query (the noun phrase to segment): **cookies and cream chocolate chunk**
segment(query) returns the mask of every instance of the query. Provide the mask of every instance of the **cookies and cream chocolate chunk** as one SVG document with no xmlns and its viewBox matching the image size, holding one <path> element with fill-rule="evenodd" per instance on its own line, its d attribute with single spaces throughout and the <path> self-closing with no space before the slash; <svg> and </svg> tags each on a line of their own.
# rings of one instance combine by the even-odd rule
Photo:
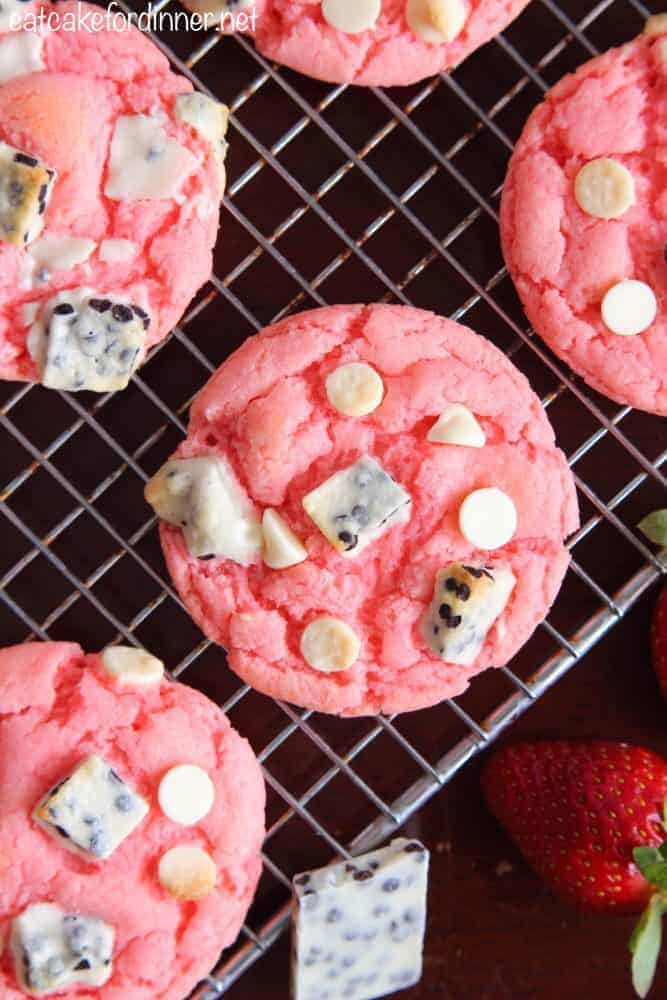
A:
<svg viewBox="0 0 667 1000">
<path fill-rule="evenodd" d="M 39 161 L 36 157 L 0 141 L 0 240 L 18 246 L 25 246 L 37 237 L 41 231 L 56 175 L 55 171 Z"/>
<path fill-rule="evenodd" d="M 53 903 L 44 902 L 30 905 L 13 920 L 10 940 L 18 981 L 25 992 L 34 997 L 46 996 L 80 986 L 100 987 L 110 979 L 115 934 L 112 927 L 99 918 L 75 913 L 67 913 Z"/>
<path fill-rule="evenodd" d="M 107 673 L 122 687 L 146 687 L 160 684 L 164 675 L 164 663 L 144 650 L 129 646 L 108 646 L 101 654 L 102 664 Z"/>
<path fill-rule="evenodd" d="M 28 348 L 40 372 L 40 380 L 45 386 L 72 391 L 85 390 L 99 392 L 113 391 L 125 388 L 143 353 L 146 332 L 151 319 L 143 308 L 122 300 L 117 296 L 85 288 L 64 290 L 45 303 L 29 334 Z"/>
<path fill-rule="evenodd" d="M 228 126 L 229 110 L 225 105 L 210 98 L 204 94 L 197 91 L 176 96 L 174 104 L 174 110 L 176 119 L 188 125 L 210 144 L 215 155 L 221 182 L 222 189 L 224 190 L 226 175 L 224 164 L 228 148 L 225 138 Z"/>
<path fill-rule="evenodd" d="M 410 494 L 399 484 L 372 457 L 364 456 L 353 465 L 336 473 L 303 498 L 304 509 L 336 550 L 344 556 L 356 556 L 367 546 L 395 524 L 409 520 L 411 500 Z"/>
<path fill-rule="evenodd" d="M 400 838 L 388 846 L 358 858 L 299 875 L 294 879 L 293 922 L 294 947 L 292 971 L 293 1000 L 308 1000 L 325 995 L 333 999 L 367 1000 L 404 989 L 418 982 L 421 976 L 423 943 L 426 922 L 429 854 L 420 843 Z"/>
<path fill-rule="evenodd" d="M 227 558 L 244 566 L 252 564 L 260 556 L 262 545 L 261 525 L 252 505 L 229 465 L 217 456 L 204 456 L 185 460 L 170 460 L 146 485 L 145 498 L 160 518 L 172 524 L 181 526 L 190 554 L 198 558 L 215 557 Z"/>
<path fill-rule="evenodd" d="M 484 432 L 473 413 L 464 404 L 450 404 L 442 413 L 436 422 L 429 431 L 427 437 L 430 442 L 480 448 L 484 446 L 486 441 Z"/>
<path fill-rule="evenodd" d="M 178 194 L 183 183 L 196 169 L 197 161 L 190 151 L 168 136 L 161 123 L 155 118 L 144 115 L 121 116 L 117 119 L 112 139 L 105 195 L 113 200 L 169 199 Z"/>
<path fill-rule="evenodd" d="M 446 662 L 468 666 L 474 662 L 483 646 L 490 628 L 503 612 L 516 583 L 515 575 L 507 568 L 455 563 L 439 571 L 436 576 L 433 600 L 422 620 L 422 633 L 429 647 L 435 654 Z"/>
<path fill-rule="evenodd" d="M 107 859 L 136 828 L 149 811 L 149 804 L 122 780 L 116 771 L 99 756 L 93 755 L 84 760 L 72 773 L 47 793 L 34 810 L 33 815 L 40 825 L 70 849 L 92 860 Z"/>
</svg>

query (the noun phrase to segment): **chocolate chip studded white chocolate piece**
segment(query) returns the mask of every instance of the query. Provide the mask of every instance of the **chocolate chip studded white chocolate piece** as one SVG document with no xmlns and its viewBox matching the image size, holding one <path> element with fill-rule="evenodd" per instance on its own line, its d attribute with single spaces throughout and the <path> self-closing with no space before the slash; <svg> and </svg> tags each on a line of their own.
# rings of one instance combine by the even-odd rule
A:
<svg viewBox="0 0 667 1000">
<path fill-rule="evenodd" d="M 300 563 L 308 558 L 308 553 L 298 536 L 294 533 L 286 522 L 275 510 L 265 509 L 262 519 L 263 549 L 263 561 L 271 569 L 285 569 Z"/>
<path fill-rule="evenodd" d="M 161 884 L 170 895 L 181 901 L 198 901 L 210 894 L 215 887 L 217 879 L 217 871 L 215 863 L 208 853 L 195 845 L 181 845 L 168 850 L 159 861 L 158 877 Z"/>
<path fill-rule="evenodd" d="M 370 414 L 381 404 L 384 393 L 384 384 L 378 372 L 366 363 L 353 362 L 336 368 L 326 378 L 326 389 L 328 400 L 334 408 L 344 415 L 352 417 L 361 417 Z"/>
<path fill-rule="evenodd" d="M 183 460 L 175 459 L 165 464 L 146 486 L 145 498 L 161 519 L 183 528 L 184 537 L 191 555 L 197 558 L 223 557 L 245 566 L 255 562 L 261 554 L 262 542 L 261 526 L 253 506 L 229 465 L 215 455 Z"/>
<path fill-rule="evenodd" d="M 29 335 L 28 347 L 40 373 L 41 381 L 47 387 L 73 391 L 85 390 L 103 392 L 125 388 L 143 353 L 146 331 L 151 321 L 148 313 L 138 305 L 128 303 L 117 296 L 84 288 L 63 291 L 45 303 Z"/>
<path fill-rule="evenodd" d="M 149 804 L 129 786 L 123 780 L 114 769 L 99 756 L 93 755 L 82 761 L 72 773 L 48 792 L 35 808 L 32 817 L 64 846 L 90 860 L 103 860 L 109 857 L 137 827 L 149 811 Z"/>
<path fill-rule="evenodd" d="M 357 661 L 361 646 L 358 636 L 346 622 L 330 616 L 321 616 L 312 621 L 303 631 L 300 646 L 303 657 L 312 668 L 320 672 L 330 673 L 348 670 Z"/>
<path fill-rule="evenodd" d="M 303 498 L 303 507 L 334 548 L 343 556 L 355 557 L 367 546 L 395 524 L 409 520 L 411 500 L 410 494 L 399 484 L 372 457 L 364 456 L 353 465 L 336 473 Z"/>
<path fill-rule="evenodd" d="M 400 838 L 395 840 L 387 847 L 353 859 L 299 875 L 294 879 L 292 993 L 294 1000 L 312 1000 L 326 995 L 333 999 L 370 1000 L 414 985 L 421 978 L 423 942 L 426 923 L 429 854 L 420 843 Z"/>
<path fill-rule="evenodd" d="M 0 85 L 15 77 L 43 70 L 45 65 L 42 59 L 42 49 L 43 39 L 37 32 L 27 31 L 17 32 L 0 39 Z"/>
<path fill-rule="evenodd" d="M 406 18 L 409 26 L 415 36 L 423 41 L 433 44 L 443 44 L 453 41 L 461 32 L 467 20 L 468 14 L 464 0 L 407 0 L 406 7 Z"/>
<path fill-rule="evenodd" d="M 356 34 L 374 28 L 381 11 L 381 0 L 322 0 L 322 15 L 329 24 L 336 29 L 347 34 Z"/>
<path fill-rule="evenodd" d="M 108 981 L 112 972 L 112 960 L 115 934 L 112 927 L 99 918 L 73 913 L 69 914 L 53 903 L 36 903 L 29 906 L 13 920 L 10 942 L 18 980 L 23 990 L 30 996 L 46 996 L 80 986 L 99 987 Z"/>
<path fill-rule="evenodd" d="M 225 187 L 226 175 L 224 164 L 228 148 L 225 138 L 228 126 L 229 109 L 223 104 L 214 100 L 198 91 L 176 96 L 174 104 L 174 110 L 177 120 L 186 123 L 210 144 L 215 155 L 223 192 Z"/>
<path fill-rule="evenodd" d="M 507 568 L 455 563 L 439 571 L 436 576 L 433 599 L 422 620 L 422 633 L 426 642 L 433 653 L 446 662 L 468 666 L 472 664 L 480 653 L 490 628 L 503 612 L 516 583 L 513 573 Z"/>
<path fill-rule="evenodd" d="M 128 646 L 108 646 L 101 654 L 103 667 L 116 681 L 121 687 L 146 687 L 158 685 L 162 682 L 164 674 L 164 663 L 144 650 Z"/>
<path fill-rule="evenodd" d="M 626 279 L 612 286 L 603 298 L 601 309 L 602 318 L 605 325 L 611 332 L 621 336 L 634 336 L 643 332 L 653 324 L 657 314 L 657 302 L 655 294 L 649 285 L 641 281 L 630 279 Z"/>
<path fill-rule="evenodd" d="M 183 183 L 196 169 L 197 161 L 190 151 L 168 136 L 161 123 L 155 118 L 144 115 L 121 116 L 117 119 L 112 140 L 105 193 L 107 197 L 117 200 L 163 199 L 173 198 L 179 193 Z"/>
<path fill-rule="evenodd" d="M 459 510 L 459 525 L 462 535 L 476 548 L 487 550 L 499 548 L 508 543 L 515 534 L 517 526 L 517 512 L 513 500 L 501 490 L 496 487 L 489 487 L 473 491 L 464 500 Z"/>
<path fill-rule="evenodd" d="M 41 231 L 56 175 L 55 171 L 39 161 L 38 158 L 0 141 L 0 240 L 18 246 L 25 246 L 37 237 Z"/>
<path fill-rule="evenodd" d="M 486 444 L 485 434 L 473 413 L 464 404 L 450 404 L 443 412 L 439 418 L 429 431 L 427 437 L 430 442 L 480 448 Z"/>
<path fill-rule="evenodd" d="M 167 818 L 180 825 L 189 826 L 197 824 L 210 812 L 215 800 L 215 789 L 212 781 L 206 771 L 196 765 L 182 764 L 171 768 L 163 777 L 158 788 L 158 799 L 161 810 Z"/>
<path fill-rule="evenodd" d="M 635 188 L 633 176 L 627 168 L 618 161 L 606 156 L 589 161 L 576 175 L 574 187 L 575 197 L 579 206 L 587 215 L 607 220 L 622 217 L 635 202 Z"/>
</svg>

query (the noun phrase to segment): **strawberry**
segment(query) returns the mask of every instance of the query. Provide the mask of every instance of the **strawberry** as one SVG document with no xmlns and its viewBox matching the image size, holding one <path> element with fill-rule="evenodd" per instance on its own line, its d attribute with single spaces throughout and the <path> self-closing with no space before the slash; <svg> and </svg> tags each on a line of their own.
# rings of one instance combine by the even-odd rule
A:
<svg viewBox="0 0 667 1000">
<path fill-rule="evenodd" d="M 667 763 L 653 752 L 624 744 L 598 741 L 572 743 L 563 741 L 516 745 L 497 752 L 488 763 L 481 779 L 487 804 L 535 870 L 563 900 L 589 912 L 634 913 L 644 911 L 631 942 L 633 982 L 639 997 L 646 997 L 651 985 L 660 948 L 662 915 L 667 909 L 667 842 L 666 837 Z"/>
<path fill-rule="evenodd" d="M 654 668 L 663 696 L 667 701 L 667 585 L 662 591 L 657 603 L 654 615 L 652 631 L 652 655 Z"/>
</svg>

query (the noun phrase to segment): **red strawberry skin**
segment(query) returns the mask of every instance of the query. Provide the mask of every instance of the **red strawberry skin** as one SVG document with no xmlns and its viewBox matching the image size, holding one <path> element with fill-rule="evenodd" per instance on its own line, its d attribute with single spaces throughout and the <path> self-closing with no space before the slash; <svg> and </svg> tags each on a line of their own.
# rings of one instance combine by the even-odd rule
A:
<svg viewBox="0 0 667 1000">
<path fill-rule="evenodd" d="M 653 752 L 619 743 L 595 742 L 549 742 L 513 745 L 496 753 L 485 768 L 481 782 L 488 806 L 518 846 L 529 863 L 558 896 L 570 904 L 591 912 L 637 913 L 645 907 L 654 890 L 641 874 L 632 859 L 632 849 L 639 846 L 659 846 L 666 836 L 662 825 L 664 801 L 667 797 L 667 764 Z"/>
<path fill-rule="evenodd" d="M 667 701 L 667 584 L 663 589 L 657 603 L 653 619 L 652 636 L 652 655 L 654 667 L 663 696 Z"/>
</svg>

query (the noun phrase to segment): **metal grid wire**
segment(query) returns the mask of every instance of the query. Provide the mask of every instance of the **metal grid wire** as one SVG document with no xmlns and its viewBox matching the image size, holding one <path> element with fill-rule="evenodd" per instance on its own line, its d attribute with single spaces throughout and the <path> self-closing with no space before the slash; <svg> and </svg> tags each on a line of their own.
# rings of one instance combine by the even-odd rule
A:
<svg viewBox="0 0 667 1000">
<path fill-rule="evenodd" d="M 512 144 L 531 108 L 562 74 L 604 48 L 637 33 L 650 10 L 638 0 L 534 0 L 518 22 L 454 72 L 399 91 L 368 90 L 319 84 L 267 63 L 244 38 L 157 34 L 177 70 L 231 106 L 231 175 L 214 275 L 168 342 L 157 347 L 125 393 L 94 398 L 45 392 L 34 386 L 5 386 L 0 415 L 3 467 L 0 512 L 7 523 L 0 565 L 0 621 L 4 643 L 31 638 L 75 638 L 92 650 L 116 639 L 145 646 L 175 665 L 173 675 L 195 685 L 219 702 L 258 751 L 270 791 L 264 877 L 243 933 L 196 995 L 206 999 L 224 994 L 277 939 L 287 926 L 290 878 L 299 869 L 372 848 L 396 831 L 469 760 L 498 736 L 614 626 L 666 569 L 665 557 L 652 553 L 633 526 L 645 512 L 664 502 L 664 425 L 656 418 L 613 405 L 573 378 L 526 326 L 498 250 L 498 197 Z M 540 392 L 575 475 L 583 514 L 581 529 L 569 540 L 573 564 L 552 614 L 509 667 L 480 676 L 464 696 L 421 714 L 369 720 L 336 720 L 262 698 L 224 669 L 224 654 L 197 633 L 166 577 L 152 518 L 141 499 L 142 486 L 184 435 L 189 402 L 211 372 L 243 339 L 270 321 L 321 303 L 375 300 L 427 306 L 466 322 L 504 348 Z"/>
</svg>

